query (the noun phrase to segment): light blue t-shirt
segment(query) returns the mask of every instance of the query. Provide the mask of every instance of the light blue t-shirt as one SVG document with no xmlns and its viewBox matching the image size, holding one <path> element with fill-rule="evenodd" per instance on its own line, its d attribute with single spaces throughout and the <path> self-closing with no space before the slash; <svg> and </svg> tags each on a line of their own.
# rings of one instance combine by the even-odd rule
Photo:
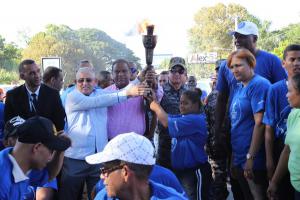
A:
<svg viewBox="0 0 300 200">
<path fill-rule="evenodd" d="M 183 195 L 176 192 L 173 188 L 167 187 L 158 183 L 152 182 L 154 181 L 149 181 L 149 182 L 151 189 L 151 193 L 150 200 L 187 200 L 187 198 L 183 196 Z M 113 198 L 107 197 L 107 193 L 106 188 L 103 188 L 96 196 L 94 200 L 118 200 L 118 198 Z"/>
<path fill-rule="evenodd" d="M 288 103 L 286 95 L 288 91 L 287 86 L 287 82 L 286 80 L 282 80 L 270 86 L 267 97 L 266 102 L 265 112 L 264 114 L 263 123 L 270 126 L 274 129 L 275 136 L 276 138 L 280 138 L 284 141 L 286 134 L 286 129 L 287 131 L 286 125 L 288 116 L 291 110 L 291 108 Z"/>
<path fill-rule="evenodd" d="M 206 162 L 207 162 L 208 158 L 204 148 L 208 136 L 206 124 L 206 117 L 204 113 L 199 114 L 175 115 L 168 115 L 168 126 L 169 134 L 172 140 L 171 155 L 171 162 L 173 169 L 180 170 L 194 168 Z"/>
<path fill-rule="evenodd" d="M 259 75 L 255 75 L 250 81 L 247 86 L 244 87 L 243 84 L 239 83 L 234 91 L 232 101 L 229 112 L 231 121 L 231 140 L 233 155 L 233 162 L 235 166 L 243 167 L 246 161 L 246 155 L 249 150 L 252 138 L 253 131 L 255 123 L 254 118 L 254 114 L 265 110 L 265 102 L 268 90 L 270 85 L 269 81 Z M 259 151 L 255 156 L 253 169 L 265 169 L 265 164 L 264 145 L 262 145 Z"/>
</svg>

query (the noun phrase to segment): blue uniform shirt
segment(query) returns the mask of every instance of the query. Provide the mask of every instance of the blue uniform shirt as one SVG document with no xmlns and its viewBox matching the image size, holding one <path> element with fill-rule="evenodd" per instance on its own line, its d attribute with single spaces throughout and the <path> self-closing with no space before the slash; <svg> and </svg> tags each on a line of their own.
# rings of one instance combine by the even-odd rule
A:
<svg viewBox="0 0 300 200">
<path fill-rule="evenodd" d="M 29 179 L 23 180 L 16 183 L 15 178 L 12 173 L 13 167 L 13 165 L 9 157 L 9 154 L 12 150 L 12 148 L 6 148 L 0 152 L 0 168 L 1 172 L 0 185 L 0 199 L 3 200 L 19 200 L 24 199 L 28 192 L 29 187 Z"/>
<path fill-rule="evenodd" d="M 4 122 L 4 105 L 1 101 L 0 104 L 0 150 L 4 149 L 3 140 L 3 132 L 5 123 Z"/>
<path fill-rule="evenodd" d="M 197 167 L 200 164 L 207 162 L 207 154 L 205 153 L 204 146 L 206 142 L 208 134 L 206 124 L 206 118 L 204 113 L 199 114 L 175 115 L 168 115 L 168 124 L 169 134 L 172 139 L 171 158 L 172 167 L 177 170 L 193 168 Z"/>
<path fill-rule="evenodd" d="M 183 196 L 183 195 L 176 192 L 173 188 L 167 187 L 158 183 L 152 182 L 154 181 L 149 181 L 149 182 L 151 189 L 151 193 L 150 200 L 161 200 L 159 199 L 166 200 L 187 200 L 187 198 Z M 96 196 L 94 200 L 118 200 L 117 198 L 113 198 L 107 197 L 107 192 L 105 188 L 103 188 Z"/>
<path fill-rule="evenodd" d="M 268 80 L 265 79 L 258 75 L 255 75 L 245 88 L 241 83 L 237 84 L 237 87 L 234 92 L 232 102 L 229 110 L 231 122 L 231 140 L 233 155 L 233 160 L 234 166 L 238 166 L 243 167 L 246 161 L 246 155 L 249 150 L 252 138 L 253 131 L 255 123 L 254 118 L 254 114 L 264 110 L 265 106 L 265 101 L 270 84 Z M 265 167 L 264 145 L 262 145 L 259 151 L 255 157 L 253 169 L 264 169 Z"/>
<path fill-rule="evenodd" d="M 288 116 L 291 110 L 291 108 L 288 103 L 286 95 L 288 91 L 287 86 L 287 82 L 286 80 L 282 80 L 272 85 L 269 89 L 267 98 L 266 103 L 266 107 L 263 120 L 263 123 L 270 126 L 274 129 L 275 136 L 276 138 L 280 138 L 284 140 L 286 135 L 286 129 L 287 131 L 286 125 Z"/>
</svg>

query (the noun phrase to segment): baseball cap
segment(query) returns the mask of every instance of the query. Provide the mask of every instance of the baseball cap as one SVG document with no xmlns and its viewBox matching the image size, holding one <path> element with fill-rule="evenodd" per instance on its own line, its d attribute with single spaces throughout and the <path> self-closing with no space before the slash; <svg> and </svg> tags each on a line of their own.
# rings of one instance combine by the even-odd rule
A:
<svg viewBox="0 0 300 200">
<path fill-rule="evenodd" d="M 25 120 L 19 116 L 15 116 L 17 117 L 14 117 L 8 121 L 6 123 L 4 127 L 4 130 L 3 135 L 4 133 L 4 138 L 5 140 L 9 138 L 10 137 L 17 137 L 17 127 L 18 127 L 25 122 Z"/>
<path fill-rule="evenodd" d="M 179 57 L 172 57 L 170 60 L 169 65 L 169 69 L 171 69 L 176 66 L 180 66 L 184 69 L 186 69 L 185 64 L 185 60 L 183 58 Z"/>
<path fill-rule="evenodd" d="M 119 160 L 123 161 L 137 164 L 150 165 L 155 165 L 155 151 L 150 141 L 145 137 L 141 135 L 131 132 L 129 133 L 126 133 L 118 135 L 108 142 L 103 151 L 86 157 L 85 159 L 87 163 L 92 164 L 98 164 L 107 162 L 115 160 Z"/>
<path fill-rule="evenodd" d="M 243 21 L 239 23 L 235 31 L 230 32 L 230 35 L 234 35 L 235 33 L 239 33 L 243 35 L 254 35 L 258 36 L 258 29 L 256 24 L 252 22 L 248 21 Z"/>
<path fill-rule="evenodd" d="M 22 143 L 34 144 L 40 142 L 49 148 L 49 149 L 54 150 L 63 151 L 70 147 L 71 143 L 67 140 L 63 138 L 57 136 L 57 132 L 53 123 L 48 119 L 44 117 L 39 116 L 35 116 L 28 119 L 22 124 L 17 128 L 18 141 Z"/>
</svg>

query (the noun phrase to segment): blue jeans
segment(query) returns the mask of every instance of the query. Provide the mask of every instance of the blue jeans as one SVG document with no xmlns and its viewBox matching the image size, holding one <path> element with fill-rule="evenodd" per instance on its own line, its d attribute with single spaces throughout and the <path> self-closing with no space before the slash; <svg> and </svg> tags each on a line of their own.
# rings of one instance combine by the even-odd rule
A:
<svg viewBox="0 0 300 200">
<path fill-rule="evenodd" d="M 175 173 L 190 200 L 208 200 L 210 192 L 212 180 L 211 172 L 211 168 L 208 162 L 205 163 L 200 165 L 199 164 L 198 168 L 189 169 L 181 170 L 174 170 Z"/>
</svg>

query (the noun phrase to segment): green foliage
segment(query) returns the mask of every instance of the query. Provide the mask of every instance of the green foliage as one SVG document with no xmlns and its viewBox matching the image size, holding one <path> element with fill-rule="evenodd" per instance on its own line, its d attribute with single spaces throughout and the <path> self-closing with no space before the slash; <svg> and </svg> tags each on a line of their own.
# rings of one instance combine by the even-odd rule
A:
<svg viewBox="0 0 300 200">
<path fill-rule="evenodd" d="M 260 20 L 254 16 L 248 13 L 247 9 L 237 4 L 230 4 L 227 6 L 221 3 L 219 3 L 212 7 L 203 7 L 196 13 L 194 17 L 195 25 L 189 31 L 190 40 L 191 52 L 195 53 L 202 52 L 217 52 L 219 57 L 223 57 L 229 55 L 227 54 L 233 50 L 232 37 L 228 34 L 230 30 L 234 30 L 235 24 L 235 19 L 238 18 L 238 21 L 250 20 L 258 24 L 258 27 L 262 27 Z"/>
<path fill-rule="evenodd" d="M 66 74 L 65 83 L 68 84 L 72 82 L 75 76 L 75 73 L 78 62 L 83 59 L 87 59 L 91 61 L 97 71 L 104 70 L 109 68 L 114 59 L 123 58 L 131 61 L 138 62 L 139 60 L 130 49 L 129 49 L 123 44 L 114 40 L 101 30 L 85 28 L 74 30 L 65 25 L 55 25 L 51 24 L 46 26 L 45 32 L 38 33 L 32 37 L 27 48 L 23 50 L 22 54 L 23 58 L 31 58 L 40 63 L 42 57 L 58 56 L 62 58 L 62 64 L 63 70 Z"/>
<path fill-rule="evenodd" d="M 15 82 L 19 80 L 19 76 L 17 72 L 12 71 L 8 71 L 4 69 L 0 69 L 0 83 L 3 84 L 9 84 L 13 82 Z"/>
<path fill-rule="evenodd" d="M 6 42 L 5 44 L 5 39 L 0 36 L 0 68 L 8 70 L 15 70 L 17 67 L 21 56 L 20 51 L 16 46 L 15 44 L 11 43 L 7 44 Z"/>
</svg>

